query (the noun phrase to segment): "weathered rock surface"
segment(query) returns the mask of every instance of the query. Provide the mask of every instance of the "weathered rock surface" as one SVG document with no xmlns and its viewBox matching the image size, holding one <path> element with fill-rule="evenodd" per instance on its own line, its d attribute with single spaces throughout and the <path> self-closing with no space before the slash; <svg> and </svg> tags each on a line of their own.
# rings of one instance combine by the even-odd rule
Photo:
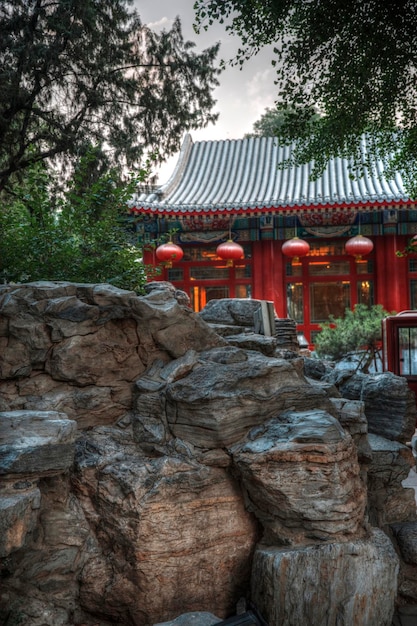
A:
<svg viewBox="0 0 417 626">
<path fill-rule="evenodd" d="M 360 398 L 343 398 L 339 381 L 328 379 L 328 367 L 307 367 L 297 350 L 270 347 L 291 339 L 295 329 L 294 320 L 282 320 L 282 332 L 269 339 L 254 333 L 234 347 L 189 308 L 187 296 L 166 283 L 150 283 L 143 297 L 105 285 L 80 285 L 63 282 L 0 286 L 0 575 L 0 624 L 27 626 L 148 626 L 162 622 L 232 616 L 240 596 L 248 597 L 253 555 L 260 537 L 264 542 L 259 551 L 282 555 L 272 570 L 269 564 L 252 570 L 252 599 L 270 597 L 265 606 L 271 619 L 284 615 L 281 625 L 308 623 L 320 626 L 333 614 L 351 626 L 361 610 L 367 626 L 376 616 L 392 612 L 397 581 L 396 568 L 379 535 L 370 534 L 365 502 L 368 493 L 370 521 L 385 528 L 404 554 L 399 585 L 400 599 L 417 597 L 412 531 L 393 529 L 416 520 L 413 492 L 400 486 L 410 466 L 411 451 L 401 443 L 409 429 L 409 415 L 400 389 L 388 409 L 397 411 L 390 437 L 374 440 L 367 435 L 367 403 Z M 250 327 L 257 301 L 227 301 L 222 304 L 234 329 Z"/>
<path fill-rule="evenodd" d="M 193 612 L 184 614 L 175 619 L 168 622 L 159 623 L 153 626 L 213 626 L 221 621 L 218 617 L 214 616 L 212 613 L 204 612 Z"/>
<path fill-rule="evenodd" d="M 220 335 L 226 338 L 230 345 L 250 350 L 256 350 L 269 356 L 282 356 L 283 351 L 299 353 L 300 347 L 298 342 L 295 321 L 288 318 L 275 318 L 271 336 L 266 336 L 260 333 L 259 311 L 263 301 L 252 299 L 234 299 L 227 298 L 209 301 L 199 315 Z M 288 355 L 290 359 L 295 355 Z"/>
<path fill-rule="evenodd" d="M 18 412 L 6 412 L 0 413 L 0 475 L 12 474 L 36 475 L 37 477 L 50 474 L 59 474 L 69 469 L 73 461 L 76 432 L 76 422 L 69 420 L 65 414 L 52 411 L 43 412 L 31 411 L 20 411 Z"/>
<path fill-rule="evenodd" d="M 352 626 L 391 626 L 398 570 L 398 558 L 388 537 L 381 530 L 374 530 L 369 538 L 359 539 L 345 543 L 333 543 L 290 550 L 283 548 L 260 546 L 255 553 L 252 575 L 252 598 L 270 626 L 299 626 L 304 623 L 319 626 L 333 626 L 341 624 Z"/>
<path fill-rule="evenodd" d="M 404 489 L 401 484 L 407 477 L 411 467 L 415 464 L 410 448 L 398 442 L 373 434 L 369 434 L 368 438 L 372 453 L 372 461 L 368 467 L 368 502 L 370 523 L 384 529 L 390 524 L 401 522 L 416 520 L 416 506 L 414 490 L 412 488 Z"/>
<path fill-rule="evenodd" d="M 417 521 L 413 521 L 390 525 L 395 535 L 402 557 L 407 564 L 417 565 Z"/>
<path fill-rule="evenodd" d="M 209 610 L 222 617 L 231 613 L 239 597 L 247 592 L 252 554 L 259 532 L 257 520 L 245 510 L 238 485 L 226 470 L 202 465 L 177 453 L 173 445 L 171 456 L 153 458 L 143 455 L 124 432 L 117 436 L 109 429 L 99 428 L 83 437 L 79 444 L 74 482 L 75 490 L 100 546 L 101 553 L 87 563 L 82 573 L 80 595 L 82 607 L 95 614 L 104 613 L 123 623 L 130 621 L 138 626 L 164 620 L 185 611 Z"/>
<path fill-rule="evenodd" d="M 37 525 L 40 505 L 40 490 L 36 488 L 26 488 L 22 491 L 13 490 L 13 488 L 7 489 L 3 488 L 1 492 L 0 507 L 0 558 L 6 557 L 12 552 L 20 548 L 24 545 L 27 534 L 33 531 Z"/>
<path fill-rule="evenodd" d="M 262 301 L 254 299 L 236 299 L 224 298 L 224 299 L 209 300 L 199 315 L 205 322 L 224 325 L 240 326 L 245 328 L 253 328 L 254 324 L 254 316 Z"/>
<path fill-rule="evenodd" d="M 354 444 L 350 436 L 342 428 L 337 420 L 325 412 L 317 410 L 303 413 L 285 412 L 250 433 L 247 441 L 232 448 L 233 459 L 240 473 L 244 487 L 248 495 L 248 507 L 260 519 L 265 530 L 264 541 L 274 545 L 302 545 L 309 543 L 333 540 L 341 541 L 360 536 L 365 532 L 364 521 L 366 490 L 360 478 L 360 469 Z"/>
<path fill-rule="evenodd" d="M 167 391 L 167 419 L 173 433 L 178 437 L 191 442 L 195 445 L 208 448 L 229 446 L 242 438 L 251 427 L 260 424 L 284 410 L 291 409 L 303 411 L 309 408 L 327 406 L 326 396 L 321 389 L 314 388 L 301 377 L 290 361 L 265 357 L 257 353 L 243 352 L 240 360 L 221 362 L 230 351 L 225 347 L 219 360 L 219 350 L 203 352 L 201 363 L 186 376 L 168 386 Z"/>
<path fill-rule="evenodd" d="M 356 447 L 359 462 L 362 464 L 367 464 L 371 462 L 372 458 L 372 452 L 368 438 L 368 426 L 365 411 L 364 402 L 357 400 L 349 400 L 345 398 L 335 397 L 331 397 L 331 403 L 336 412 L 336 416 L 343 428 L 347 430 L 353 439 Z"/>
<path fill-rule="evenodd" d="M 362 400 L 365 404 L 365 412 L 368 423 L 368 432 L 390 439 L 405 443 L 410 441 L 416 427 L 416 420 L 417 414 L 414 394 L 408 387 L 407 380 L 403 377 L 396 376 L 390 372 L 366 375 L 362 373 L 357 373 L 345 378 L 342 372 L 335 372 L 329 376 L 334 382 L 336 377 L 337 385 L 341 394 L 345 398 L 356 400 Z"/>
<path fill-rule="evenodd" d="M 24 285 L 0 285 L 0 349 L 2 357 L 0 363 L 0 380 L 5 381 L 0 388 L 0 410 L 55 410 L 65 412 L 70 419 L 75 419 L 81 428 L 88 428 L 98 424 L 113 423 L 131 408 L 133 383 L 156 358 L 167 362 L 184 354 L 196 345 L 201 349 L 222 345 L 224 341 L 184 304 L 184 297 L 178 291 L 153 283 L 148 286 L 148 294 L 140 299 L 132 292 L 120 290 L 108 285 L 91 285 L 68 283 L 38 282 Z"/>
<path fill-rule="evenodd" d="M 278 343 L 275 337 L 262 335 L 252 332 L 245 333 L 233 334 L 227 339 L 229 345 L 247 350 L 254 350 L 260 352 L 265 355 L 272 357 L 276 356 L 276 352 L 278 347 Z"/>
</svg>

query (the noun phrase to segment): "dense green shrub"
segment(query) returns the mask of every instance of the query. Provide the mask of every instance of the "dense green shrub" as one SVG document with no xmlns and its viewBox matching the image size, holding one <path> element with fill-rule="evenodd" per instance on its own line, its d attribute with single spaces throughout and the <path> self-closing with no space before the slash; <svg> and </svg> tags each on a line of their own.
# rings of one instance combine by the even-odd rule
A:
<svg viewBox="0 0 417 626">
<path fill-rule="evenodd" d="M 146 280 L 145 268 L 142 261 L 142 250 L 135 245 L 134 233 L 129 231 L 126 219 L 127 203 L 137 185 L 146 175 L 145 169 L 136 177 L 131 176 L 128 182 L 123 183 L 110 173 L 91 178 L 91 170 L 94 166 L 94 150 L 87 157 L 81 160 L 69 188 L 65 193 L 59 194 L 51 174 L 42 163 L 31 166 L 23 181 L 15 184 L 14 200 L 3 199 L 0 209 L 0 278 L 4 282 L 29 282 L 37 280 L 62 280 L 89 283 L 109 283 L 121 288 L 140 292 Z"/>
<path fill-rule="evenodd" d="M 389 313 L 380 305 L 368 306 L 358 303 L 353 310 L 346 308 L 344 317 L 338 318 L 329 315 L 329 321 L 321 326 L 321 330 L 315 338 L 315 350 L 320 357 L 336 361 L 341 360 L 353 352 L 362 352 L 362 357 L 358 363 L 358 368 L 366 372 L 375 359 L 381 347 L 382 333 L 382 319 L 394 313 Z"/>
</svg>

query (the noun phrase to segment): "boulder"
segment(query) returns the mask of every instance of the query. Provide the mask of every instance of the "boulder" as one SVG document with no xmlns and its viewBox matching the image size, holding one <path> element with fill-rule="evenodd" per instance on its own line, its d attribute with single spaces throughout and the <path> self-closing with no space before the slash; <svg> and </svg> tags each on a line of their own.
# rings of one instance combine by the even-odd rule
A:
<svg viewBox="0 0 417 626">
<path fill-rule="evenodd" d="M 275 356 L 276 350 L 278 346 L 277 338 L 271 336 L 267 336 L 252 332 L 247 332 L 228 336 L 228 344 L 240 348 L 247 350 L 254 350 L 271 357 Z"/>
<path fill-rule="evenodd" d="M 299 626 L 304 623 L 319 626 L 333 626 L 337 624 L 345 624 L 351 626 L 391 626 L 394 609 L 399 564 L 397 555 L 388 537 L 381 530 L 373 530 L 370 536 L 343 543 L 330 542 L 321 545 L 301 547 L 297 549 L 259 546 L 255 552 L 252 575 L 252 598 L 269 626 Z"/>
<path fill-rule="evenodd" d="M 237 351 L 231 347 L 219 350 L 207 351 L 200 354 L 200 362 L 186 376 L 167 385 L 165 405 L 167 421 L 172 432 L 176 437 L 186 440 L 199 447 L 206 448 L 228 447 L 243 438 L 249 429 L 264 422 L 284 410 L 291 409 L 302 411 L 318 407 L 328 407 L 328 402 L 324 391 L 309 384 L 289 360 L 270 358 L 255 352 Z"/>
<path fill-rule="evenodd" d="M 410 441 L 416 427 L 416 420 L 417 414 L 414 394 L 408 386 L 407 381 L 404 377 L 397 376 L 390 372 L 366 375 L 360 372 L 347 377 L 341 376 L 338 386 L 340 393 L 345 399 L 362 400 L 365 404 L 365 412 L 368 423 L 368 431 L 375 434 L 386 438 L 404 443 Z"/>
<path fill-rule="evenodd" d="M 181 356 L 197 346 L 201 350 L 224 345 L 225 341 L 185 304 L 184 294 L 170 286 L 149 284 L 146 296 L 138 297 L 134 292 L 118 289 L 109 285 L 95 285 L 61 282 L 39 282 L 20 285 L 0 285 L 0 349 L 2 357 L 0 364 L 0 410 L 55 410 L 64 412 L 82 428 L 90 428 L 98 424 L 114 423 L 131 409 L 134 382 L 154 361 L 161 360 L 166 363 Z"/>
<path fill-rule="evenodd" d="M 223 299 L 218 299 L 210 300 L 199 314 L 205 322 L 224 325 L 235 325 L 243 327 L 254 328 L 254 316 L 261 304 L 262 300 L 237 298 L 232 299 L 228 298 Z"/>
<path fill-rule="evenodd" d="M 0 475 L 17 474 L 42 476 L 61 473 L 69 469 L 73 461 L 76 432 L 76 422 L 67 419 L 65 414 L 52 411 L 12 411 L 0 413 L 0 433 L 1 437 L 0 452 Z"/>
<path fill-rule="evenodd" d="M 368 497 L 369 519 L 372 524 L 385 529 L 387 525 L 399 522 L 414 521 L 416 517 L 416 506 L 414 488 L 403 488 L 402 483 L 407 477 L 414 464 L 414 458 L 409 447 L 395 441 L 373 434 L 369 434 L 368 438 L 372 453 L 372 461 L 368 467 Z"/>
<path fill-rule="evenodd" d="M 390 615 L 396 582 L 395 567 L 369 530 L 365 507 L 368 466 L 369 470 L 369 518 L 387 530 L 402 555 L 399 601 L 417 601 L 413 538 L 415 515 L 414 491 L 401 488 L 412 458 L 407 447 L 386 437 L 369 445 L 365 412 L 380 401 L 377 392 L 367 393 L 363 378 L 352 389 L 368 398 L 368 405 L 358 397 L 343 398 L 340 390 L 348 375 L 329 381 L 329 370 L 306 365 L 294 344 L 295 321 L 275 319 L 275 335 L 269 338 L 253 332 L 254 314 L 260 301 L 227 301 L 210 305 L 226 315 L 235 334 L 252 331 L 233 346 L 215 331 L 220 326 L 191 311 L 187 296 L 167 283 L 149 283 L 143 297 L 108 285 L 39 282 L 22 285 L 0 285 L 0 484 L 2 496 L 0 507 L 0 623 L 27 626 L 112 626 L 145 626 L 168 621 L 179 623 L 220 620 L 234 614 L 239 599 L 248 597 L 254 549 L 262 536 L 261 554 L 270 549 L 283 556 L 276 568 L 253 569 L 251 599 L 264 598 L 271 624 L 282 608 L 287 624 L 315 623 L 325 614 L 351 626 L 362 605 L 365 624 L 372 624 L 376 615 Z M 410 429 L 405 388 L 399 388 L 378 404 L 383 428 L 404 441 Z"/>
<path fill-rule="evenodd" d="M 78 444 L 74 481 L 74 488 L 100 546 L 100 552 L 86 563 L 80 578 L 80 600 L 82 608 L 91 614 L 103 615 L 116 621 L 142 626 L 170 619 L 184 612 L 209 611 L 223 618 L 232 613 L 240 596 L 247 592 L 253 550 L 259 535 L 258 525 L 253 515 L 246 511 L 238 484 L 226 469 L 206 466 L 184 455 L 184 448 L 179 445 L 172 447 L 171 455 L 149 457 L 131 439 L 128 433 L 102 427 L 85 434 Z"/>
<path fill-rule="evenodd" d="M 234 446 L 231 451 L 247 495 L 247 507 L 256 514 L 265 529 L 264 542 L 276 545 L 296 545 L 328 541 L 344 541 L 364 534 L 364 514 L 366 499 L 366 489 L 360 478 L 360 469 L 354 444 L 349 434 L 344 430 L 336 419 L 324 411 L 314 410 L 302 412 L 287 411 L 251 432 L 248 441 Z"/>
</svg>

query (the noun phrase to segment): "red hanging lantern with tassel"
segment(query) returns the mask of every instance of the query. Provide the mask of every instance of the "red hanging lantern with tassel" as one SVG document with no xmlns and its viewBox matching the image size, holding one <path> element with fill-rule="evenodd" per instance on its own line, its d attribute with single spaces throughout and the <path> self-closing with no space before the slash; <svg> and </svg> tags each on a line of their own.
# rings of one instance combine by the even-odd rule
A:
<svg viewBox="0 0 417 626">
<path fill-rule="evenodd" d="M 362 256 L 370 253 L 373 249 L 374 245 L 372 241 L 366 237 L 360 234 L 358 234 L 347 241 L 345 245 L 345 250 L 347 254 L 354 256 L 356 260 L 361 260 Z"/>
<path fill-rule="evenodd" d="M 230 268 L 233 264 L 234 260 L 244 259 L 244 251 L 242 246 L 235 242 L 231 238 L 227 241 L 217 246 L 216 253 L 220 258 L 227 261 L 226 265 Z"/>
<path fill-rule="evenodd" d="M 157 257 L 159 261 L 165 262 L 167 268 L 171 268 L 173 263 L 181 260 L 184 253 L 181 247 L 169 240 L 167 243 L 162 244 L 158 246 L 155 252 Z"/>
<path fill-rule="evenodd" d="M 310 249 L 310 245 L 306 241 L 299 238 L 296 236 L 291 239 L 284 242 L 282 249 L 283 254 L 292 258 L 295 262 L 299 261 L 299 257 L 305 256 L 309 253 Z"/>
</svg>

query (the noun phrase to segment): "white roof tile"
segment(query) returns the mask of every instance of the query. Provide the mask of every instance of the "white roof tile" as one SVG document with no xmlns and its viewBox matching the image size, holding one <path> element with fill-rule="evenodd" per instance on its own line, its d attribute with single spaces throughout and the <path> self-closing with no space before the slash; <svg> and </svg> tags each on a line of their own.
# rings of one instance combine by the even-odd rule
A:
<svg viewBox="0 0 417 626">
<path fill-rule="evenodd" d="M 310 180 L 312 164 L 278 170 L 278 165 L 289 156 L 291 147 L 279 146 L 275 138 L 251 138 L 239 140 L 206 141 L 193 143 L 191 137 L 186 135 L 176 168 L 168 182 L 149 195 L 143 194 L 134 196 L 130 203 L 132 209 L 163 213 L 178 213 L 232 211 L 246 211 L 275 208 L 282 209 L 345 205 L 350 206 L 373 203 L 409 202 L 409 198 L 405 191 L 401 177 L 398 173 L 393 180 L 384 179 L 382 163 L 377 163 L 374 171 L 367 171 L 364 177 L 355 180 L 350 176 L 349 163 L 346 159 L 337 158 L 330 161 L 322 175 L 316 180 Z M 361 146 L 366 150 L 366 143 L 364 139 Z"/>
</svg>

